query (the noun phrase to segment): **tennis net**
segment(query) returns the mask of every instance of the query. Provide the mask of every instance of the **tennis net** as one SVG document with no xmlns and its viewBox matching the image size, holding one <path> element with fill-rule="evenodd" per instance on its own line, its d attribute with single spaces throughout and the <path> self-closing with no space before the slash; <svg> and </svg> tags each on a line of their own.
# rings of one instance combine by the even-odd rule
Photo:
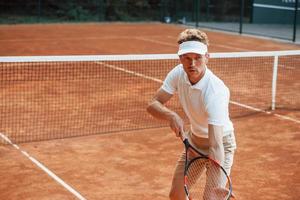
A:
<svg viewBox="0 0 300 200">
<path fill-rule="evenodd" d="M 54 139 L 131 130 L 159 127 L 168 125 L 154 120 L 145 110 L 148 102 L 159 87 L 169 70 L 179 63 L 178 56 L 174 54 L 150 54 L 148 55 L 115 55 L 93 56 L 40 56 L 18 57 L 0 57 L 0 79 L 1 83 L 0 114 L 0 133 L 16 143 Z M 293 111 L 293 117 L 300 118 L 300 51 L 278 51 L 274 52 L 212 53 L 208 65 L 211 70 L 220 77 L 231 90 L 231 96 L 230 113 L 233 118 L 247 115 L 263 111 L 280 109 Z M 175 96 L 167 106 L 177 111 L 186 119 Z"/>
</svg>

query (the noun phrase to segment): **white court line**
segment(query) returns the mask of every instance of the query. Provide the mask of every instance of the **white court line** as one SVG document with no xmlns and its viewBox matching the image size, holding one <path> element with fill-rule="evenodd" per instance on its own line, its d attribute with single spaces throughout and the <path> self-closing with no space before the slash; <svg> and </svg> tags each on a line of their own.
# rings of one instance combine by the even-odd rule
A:
<svg viewBox="0 0 300 200">
<path fill-rule="evenodd" d="M 71 38 L 73 37 L 63 38 L 38 38 L 34 39 L 29 38 L 25 39 L 0 39 L 0 43 L 3 42 L 24 42 L 41 41 L 39 42 L 46 41 L 55 41 L 53 42 L 62 41 L 68 41 L 87 40 L 102 40 L 113 39 L 111 40 L 118 39 L 126 39 L 130 40 L 134 39 L 142 41 L 150 42 L 162 45 L 174 47 L 178 47 L 178 44 L 176 43 L 172 44 L 168 42 L 165 42 L 154 39 L 140 37 L 120 36 L 117 37 L 113 36 L 107 36 L 105 37 L 89 37 L 81 38 L 77 37 Z M 214 44 L 210 43 L 214 46 L 228 49 L 232 50 L 245 51 L 251 51 L 252 49 L 243 48 L 226 45 L 218 44 Z M 168 36 L 168 38 L 173 38 L 170 36 Z M 174 41 L 176 41 L 176 39 L 174 36 Z"/>
<path fill-rule="evenodd" d="M 175 42 L 175 44 L 171 44 L 166 42 L 159 41 L 157 40 L 144 38 L 142 37 L 124 36 L 117 36 L 119 37 L 113 36 L 106 36 L 104 37 L 86 37 L 82 38 L 78 37 L 58 38 L 52 37 L 54 38 L 34 38 L 16 39 L 0 39 L 0 42 L 28 42 L 37 41 L 35 42 L 42 41 L 55 41 L 53 42 L 62 41 L 68 41 L 87 40 L 119 40 L 121 39 L 130 40 L 134 39 L 139 40 L 150 42 L 171 46 L 177 47 L 178 46 Z"/>
<path fill-rule="evenodd" d="M 252 49 L 239 47 L 232 46 L 223 44 L 219 44 L 211 42 L 210 41 L 210 45 L 211 45 L 215 47 L 219 47 L 228 49 L 232 50 L 233 49 L 240 51 L 253 51 Z M 135 37 L 135 39 L 139 39 L 145 41 L 147 41 L 160 44 L 174 47 L 178 47 L 178 43 L 172 44 L 165 42 L 155 40 L 147 38 L 137 37 Z M 176 42 L 177 38 L 172 36 L 167 36 L 167 38 L 171 38 L 175 40 Z M 160 38 L 162 37 L 160 36 L 159 36 Z"/>
<path fill-rule="evenodd" d="M 115 70 L 121 71 L 129 74 L 135 75 L 135 76 L 144 78 L 150 80 L 160 83 L 163 83 L 163 81 L 159 79 L 149 76 L 139 73 L 129 70 L 119 67 L 118 67 L 114 65 L 107 64 L 102 62 L 96 62 L 96 64 L 104 65 L 106 67 L 111 68 Z"/>
<path fill-rule="evenodd" d="M 243 48 L 231 46 L 218 44 L 210 44 L 218 47 L 220 47 L 232 50 L 233 49 L 240 51 L 240 50 L 243 51 L 251 51 L 254 49 Z"/>
<path fill-rule="evenodd" d="M 237 105 L 242 107 L 245 108 L 259 112 L 261 112 L 267 114 L 272 114 L 272 112 L 271 111 L 267 111 L 260 109 L 250 106 L 248 106 L 244 104 L 239 103 L 234 101 L 230 101 L 231 104 Z M 274 114 L 274 116 L 275 116 L 282 119 L 292 121 L 296 123 L 300 124 L 300 120 L 298 120 L 288 116 L 278 114 Z"/>
<path fill-rule="evenodd" d="M 46 173 L 57 182 L 63 186 L 66 189 L 79 199 L 82 200 L 86 200 L 82 195 L 70 186 L 60 178 L 56 175 L 40 162 L 33 157 L 28 153 L 20 148 L 18 145 L 13 143 L 5 134 L 1 133 L 0 132 L 0 137 L 4 139 L 4 140 L 15 148 L 19 151 L 26 157 L 30 160 L 38 167 Z"/>
<path fill-rule="evenodd" d="M 30 42 L 37 41 L 35 42 L 42 41 L 55 41 L 53 42 L 62 41 L 67 41 L 90 40 L 99 40 L 116 39 L 129 39 L 131 40 L 135 37 L 125 36 L 117 36 L 119 37 L 113 36 L 107 36 L 103 37 L 97 36 L 99 37 L 66 37 L 68 38 L 63 37 L 55 38 L 57 37 L 47 38 L 33 38 L 15 39 L 0 39 L 0 42 Z"/>
<path fill-rule="evenodd" d="M 170 42 L 165 42 L 157 40 L 146 38 L 139 37 L 135 37 L 133 38 L 139 40 L 143 41 L 150 42 L 163 45 L 174 47 L 178 47 L 178 44 L 177 43 L 173 44 L 169 43 Z"/>
<path fill-rule="evenodd" d="M 300 124 L 300 120 L 295 119 L 291 117 L 285 115 L 275 114 L 274 113 L 275 116 L 286 120 L 292 121 L 296 123 Z"/>
<path fill-rule="evenodd" d="M 159 44 L 165 45 L 167 46 L 178 47 L 178 44 L 171 44 L 167 42 L 164 42 L 156 40 L 146 38 L 138 37 L 134 37 L 134 39 L 143 40 L 141 41 L 146 41 Z M 224 48 L 232 50 L 233 49 L 240 51 L 251 51 L 252 49 L 243 48 L 231 46 L 219 44 L 212 44 L 211 42 L 211 45 L 218 47 Z"/>
<path fill-rule="evenodd" d="M 160 83 L 163 83 L 163 81 L 159 79 L 149 76 L 139 73 L 129 70 L 113 65 L 107 64 L 103 62 L 96 62 L 96 64 L 99 64 L 109 68 L 127 73 L 150 80 Z M 272 112 L 263 110 L 258 108 L 233 101 L 230 101 L 230 103 L 247 109 L 267 114 L 272 114 Z M 294 122 L 300 124 L 300 120 L 294 119 L 294 118 L 283 115 L 278 114 L 274 114 L 274 116 L 284 120 L 286 120 Z"/>
</svg>

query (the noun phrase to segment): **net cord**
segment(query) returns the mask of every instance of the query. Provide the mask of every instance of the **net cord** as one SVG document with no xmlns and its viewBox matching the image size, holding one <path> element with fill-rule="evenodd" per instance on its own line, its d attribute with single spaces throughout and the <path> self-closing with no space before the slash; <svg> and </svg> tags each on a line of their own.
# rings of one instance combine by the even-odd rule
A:
<svg viewBox="0 0 300 200">
<path fill-rule="evenodd" d="M 178 54 L 129 54 L 127 55 L 78 55 L 72 56 L 68 55 L 62 56 L 0 56 L 0 62 L 4 63 L 8 63 L 13 62 L 13 63 L 22 62 L 63 62 L 68 61 L 68 62 L 91 61 L 115 61 L 148 60 L 159 60 L 178 59 Z M 283 56 L 296 55 L 300 55 L 300 50 L 290 50 L 286 51 L 268 51 L 246 52 L 240 52 L 218 53 L 210 53 L 210 58 L 231 58 L 254 57 L 266 57 Z"/>
</svg>

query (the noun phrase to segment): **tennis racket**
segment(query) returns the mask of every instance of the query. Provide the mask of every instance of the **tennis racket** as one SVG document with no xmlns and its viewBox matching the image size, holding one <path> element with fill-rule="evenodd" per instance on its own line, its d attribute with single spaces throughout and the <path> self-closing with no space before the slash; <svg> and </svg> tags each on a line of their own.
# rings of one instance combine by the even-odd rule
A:
<svg viewBox="0 0 300 200">
<path fill-rule="evenodd" d="M 212 159 L 208 156 L 201 152 L 193 146 L 192 146 L 187 137 L 186 133 L 182 133 L 181 138 L 185 146 L 185 158 L 184 181 L 184 189 L 186 194 L 187 200 L 229 200 L 232 196 L 232 184 L 230 178 L 223 167 L 216 161 Z"/>
</svg>

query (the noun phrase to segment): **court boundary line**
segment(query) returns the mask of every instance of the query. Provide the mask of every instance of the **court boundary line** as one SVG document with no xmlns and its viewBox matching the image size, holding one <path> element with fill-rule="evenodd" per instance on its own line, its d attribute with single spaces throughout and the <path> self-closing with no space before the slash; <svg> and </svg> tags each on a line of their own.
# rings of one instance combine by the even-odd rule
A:
<svg viewBox="0 0 300 200">
<path fill-rule="evenodd" d="M 291 121 L 300 124 L 300 120 L 295 119 L 291 117 L 270 112 L 270 111 L 263 110 L 255 107 L 240 103 L 230 100 L 230 103 L 244 108 L 258 112 L 264 113 L 268 115 L 272 115 L 276 117 L 281 119 Z M 149 76 L 136 72 L 130 70 L 115 66 L 116 65 L 107 64 L 99 61 L 94 63 L 102 65 L 109 68 L 110 68 L 130 74 L 150 80 L 160 83 L 163 83 L 163 81 L 159 79 Z"/>
<path fill-rule="evenodd" d="M 16 149 L 40 169 L 46 173 L 49 176 L 71 193 L 79 199 L 82 200 L 87 200 L 81 194 L 69 185 L 59 177 L 53 172 L 44 165 L 39 161 L 32 156 L 27 152 L 21 148 L 16 144 L 11 141 L 6 135 L 0 132 L 0 137 Z"/>
<path fill-rule="evenodd" d="M 130 40 L 134 39 L 137 40 L 147 42 L 173 47 L 178 47 L 178 43 L 171 43 L 159 40 L 152 38 L 158 37 L 162 38 L 158 34 L 157 36 L 153 36 L 146 38 L 141 37 L 137 36 L 136 37 L 124 36 L 117 37 L 113 36 L 100 37 L 91 37 L 79 38 L 75 37 L 73 38 L 71 37 L 62 39 L 53 37 L 54 38 L 45 38 L 29 39 L 31 38 L 23 39 L 15 39 L 1 40 L 0 38 L 0 43 L 5 42 L 22 43 L 26 42 L 24 43 L 35 41 L 35 42 L 42 41 L 56 41 L 65 40 L 69 41 L 86 40 L 103 40 L 107 39 L 114 40 L 121 40 L 119 39 Z M 215 43 L 211 43 L 211 45 L 232 50 L 245 51 L 252 51 L 252 49 L 239 47 L 232 46 L 228 45 L 224 45 Z M 171 37 L 175 39 L 173 40 L 176 41 L 176 37 Z"/>
<path fill-rule="evenodd" d="M 156 40 L 148 38 L 134 37 L 134 39 L 135 39 L 143 41 L 150 42 L 162 45 L 170 46 L 174 47 L 178 47 L 178 44 L 174 43 L 176 44 L 171 44 L 167 42 L 159 41 L 161 40 Z M 244 51 L 252 51 L 251 49 L 238 47 L 231 46 L 227 45 L 217 44 L 213 43 L 213 45 L 219 47 L 229 49 L 231 50 L 235 49 L 233 50 Z M 212 43 L 211 44 L 212 46 Z"/>
</svg>

